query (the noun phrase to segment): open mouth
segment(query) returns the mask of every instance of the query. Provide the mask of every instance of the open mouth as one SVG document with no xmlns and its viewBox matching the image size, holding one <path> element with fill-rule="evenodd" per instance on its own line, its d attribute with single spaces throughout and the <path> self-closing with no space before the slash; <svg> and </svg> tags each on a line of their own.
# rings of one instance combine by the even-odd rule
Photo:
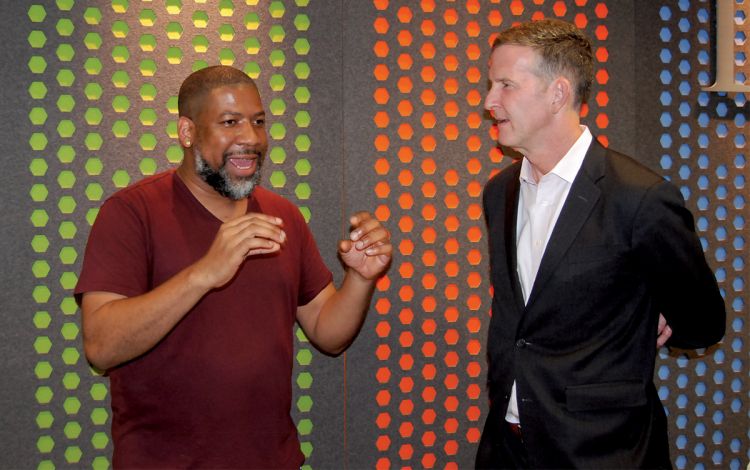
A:
<svg viewBox="0 0 750 470">
<path fill-rule="evenodd" d="M 244 155 L 236 155 L 226 158 L 227 168 L 232 168 L 232 173 L 237 177 L 242 178 L 251 177 L 258 170 L 259 164 L 259 157 L 254 154 L 248 154 Z"/>
<path fill-rule="evenodd" d="M 250 157 L 233 157 L 228 159 L 229 163 L 230 163 L 236 168 L 240 170 L 249 170 L 253 169 L 256 165 L 257 157 L 248 158 Z"/>
</svg>

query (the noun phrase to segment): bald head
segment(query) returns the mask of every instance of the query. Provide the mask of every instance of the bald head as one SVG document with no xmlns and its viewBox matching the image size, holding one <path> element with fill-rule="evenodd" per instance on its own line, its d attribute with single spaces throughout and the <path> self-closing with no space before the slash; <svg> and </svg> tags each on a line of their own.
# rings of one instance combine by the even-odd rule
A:
<svg viewBox="0 0 750 470">
<path fill-rule="evenodd" d="M 207 67 L 192 73 L 185 79 L 180 88 L 178 96 L 178 111 L 179 115 L 194 120 L 201 111 L 204 99 L 208 93 L 217 88 L 226 86 L 249 85 L 257 89 L 254 81 L 242 71 L 228 66 L 219 65 Z"/>
</svg>

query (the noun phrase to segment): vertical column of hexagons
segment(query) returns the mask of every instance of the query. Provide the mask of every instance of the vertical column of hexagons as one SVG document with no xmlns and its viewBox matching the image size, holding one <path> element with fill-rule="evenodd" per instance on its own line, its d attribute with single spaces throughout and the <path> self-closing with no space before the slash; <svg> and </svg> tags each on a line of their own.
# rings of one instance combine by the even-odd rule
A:
<svg viewBox="0 0 750 470">
<path fill-rule="evenodd" d="M 301 10 L 295 16 L 293 21 L 296 37 L 293 43 L 294 55 L 294 63 L 293 72 L 296 79 L 294 93 L 294 121 L 296 128 L 294 134 L 294 147 L 298 155 L 294 165 L 294 172 L 299 182 L 295 185 L 294 193 L 298 199 L 298 205 L 306 220 L 310 220 L 312 213 L 306 202 L 311 198 L 312 188 L 305 180 L 312 170 L 312 165 L 307 156 L 313 144 L 307 131 L 312 121 L 308 108 L 311 95 L 306 84 L 311 72 L 307 59 L 310 49 L 310 43 L 306 36 L 310 26 L 309 16 L 302 9 L 308 6 L 308 0 L 296 0 L 296 4 Z M 311 411 L 313 403 L 311 394 L 312 376 L 306 369 L 310 366 L 312 359 L 312 349 L 307 339 L 302 339 L 297 343 L 297 365 L 304 370 L 298 374 L 296 382 L 299 388 L 297 395 L 296 409 L 304 416 Z M 303 417 L 297 423 L 303 454 L 309 458 L 313 451 L 312 438 L 311 434 L 313 425 L 311 418 Z M 283 31 L 279 25 L 278 31 L 272 33 L 272 38 L 283 38 Z M 298 328 L 298 336 L 302 331 Z"/>
<path fill-rule="evenodd" d="M 166 19 L 162 11 L 145 8 L 140 12 L 145 21 L 145 27 L 152 29 L 142 41 L 153 45 L 152 37 L 156 35 L 156 46 L 159 50 L 156 54 L 153 47 L 148 50 L 149 56 L 143 58 L 140 62 L 139 68 L 143 81 L 139 89 L 139 94 L 142 101 L 149 104 L 149 109 L 155 110 L 157 116 L 164 116 L 166 110 L 167 121 L 158 126 L 169 139 L 165 145 L 157 145 L 163 150 L 166 163 L 174 165 L 182 162 L 183 152 L 178 140 L 177 123 L 178 114 L 177 103 L 177 90 L 162 90 L 158 85 L 161 78 L 174 73 L 174 69 L 182 62 L 183 49 L 192 50 L 194 54 L 194 61 L 191 66 L 191 70 L 196 70 L 208 64 L 203 58 L 208 49 L 208 41 L 200 27 L 205 25 L 205 12 L 196 11 L 192 17 L 186 12 L 179 11 L 181 15 L 177 16 L 179 4 L 165 4 Z M 163 139 L 158 139 L 160 144 Z"/>
<path fill-rule="evenodd" d="M 287 192 L 297 203 L 306 220 L 310 220 L 312 214 L 308 202 L 312 196 L 312 186 L 305 180 L 313 168 L 307 156 L 313 144 L 306 130 L 311 124 L 311 116 L 308 107 L 311 95 L 306 83 L 310 76 L 311 70 L 306 58 L 310 51 L 310 42 L 306 36 L 311 21 L 305 12 L 308 0 L 276 1 L 267 4 L 269 18 L 263 29 L 269 41 L 267 59 L 271 72 L 265 75 L 267 91 L 264 95 L 267 110 L 270 114 L 268 132 L 270 142 L 267 166 L 271 167 L 270 184 L 278 191 Z M 308 417 L 313 405 L 312 393 L 313 377 L 310 368 L 313 359 L 312 348 L 302 330 L 297 327 L 295 333 L 297 340 L 295 389 L 297 422 L 303 454 L 309 458 L 313 451 L 312 435 L 313 421 Z M 261 38 L 251 36 L 245 39 L 244 46 L 248 54 L 255 55 L 261 46 Z M 260 19 L 257 14 L 251 13 L 244 18 L 247 28 L 253 31 L 258 29 Z M 260 77 L 261 66 L 254 60 L 245 64 L 245 70 L 250 76 Z M 295 156 L 294 160 L 289 161 L 289 154 Z"/>
<path fill-rule="evenodd" d="M 398 199 L 389 205 L 398 211 L 398 227 L 404 240 L 412 240 L 415 226 L 414 199 L 411 191 L 415 178 L 411 168 L 416 148 L 414 139 L 416 123 L 413 76 L 412 69 L 414 59 L 412 49 L 414 39 L 412 22 L 414 13 L 410 7 L 394 5 L 391 9 L 391 24 L 392 32 L 390 60 L 392 77 L 391 87 L 397 106 L 394 114 L 395 134 L 390 132 L 398 147 L 397 180 L 392 182 L 392 189 L 397 191 Z M 415 447 L 419 434 L 414 429 L 419 427 L 418 417 L 420 410 L 418 395 L 421 389 L 418 372 L 420 361 L 416 354 L 415 340 L 420 336 L 414 325 L 415 310 L 418 321 L 421 316 L 418 308 L 412 309 L 412 301 L 419 298 L 415 275 L 417 271 L 409 260 L 398 264 L 398 271 L 401 282 L 399 297 L 403 305 L 399 312 L 398 319 L 391 344 L 395 350 L 394 363 L 395 374 L 392 391 L 395 397 L 392 412 L 394 419 L 391 435 L 395 441 L 393 449 L 398 457 L 394 465 L 408 466 L 415 456 Z"/>
<path fill-rule="evenodd" d="M 83 36 L 83 44 L 76 44 L 86 58 L 83 62 L 83 70 L 76 68 L 85 99 L 81 103 L 81 107 L 85 106 L 82 123 L 79 115 L 81 131 L 76 142 L 76 147 L 85 149 L 83 156 L 86 160 L 81 169 L 80 160 L 76 171 L 86 183 L 85 192 L 86 200 L 81 202 L 81 209 L 86 209 L 85 215 L 87 224 L 92 225 L 109 184 L 101 180 L 104 166 L 100 153 L 107 135 L 104 131 L 104 115 L 107 111 L 107 104 L 104 100 L 105 90 L 108 86 L 104 74 L 103 45 L 109 42 L 108 31 L 102 29 L 102 11 L 95 7 L 88 7 L 82 12 L 77 9 L 75 19 L 80 28 L 86 28 L 86 32 Z M 107 387 L 104 380 L 89 380 L 89 394 L 82 396 L 81 413 L 90 417 L 90 421 L 82 430 L 91 447 L 86 446 L 84 454 L 94 467 L 105 468 L 109 466 L 107 454 L 109 439 L 109 412 L 106 406 Z"/>
<path fill-rule="evenodd" d="M 50 195 L 44 178 L 50 168 L 43 154 L 49 143 L 45 132 L 49 114 L 46 107 L 50 105 L 47 97 L 49 89 L 43 74 L 47 68 L 47 61 L 44 56 L 50 48 L 45 30 L 47 13 L 43 5 L 34 4 L 28 8 L 28 17 L 33 28 L 27 37 L 33 52 L 28 61 L 28 68 L 35 77 L 28 89 L 33 105 L 29 112 L 29 118 L 35 129 L 28 141 L 34 156 L 30 162 L 29 169 L 34 178 L 29 194 L 36 206 L 31 215 L 31 222 L 36 229 L 30 245 L 36 256 L 30 270 L 36 280 L 32 295 L 34 301 L 38 306 L 33 318 L 33 322 L 38 331 L 33 346 L 39 357 L 34 370 L 35 375 L 40 382 L 35 391 L 35 397 L 39 406 L 36 421 L 39 431 L 36 445 L 40 453 L 49 453 L 54 446 L 55 440 L 51 434 L 55 416 L 51 403 L 54 395 L 51 377 L 53 372 L 53 359 L 50 353 L 52 349 L 52 339 L 57 339 L 52 332 L 52 317 L 47 306 L 51 293 L 46 281 L 50 268 L 47 259 L 51 243 L 46 231 L 50 220 L 50 216 L 46 202 Z"/>
<path fill-rule="evenodd" d="M 129 144 L 136 138 L 130 134 L 136 125 L 133 118 L 138 111 L 133 102 L 133 97 L 130 92 L 131 77 L 127 70 L 140 54 L 138 49 L 149 48 L 143 42 L 136 49 L 134 45 L 137 26 L 132 16 L 135 11 L 128 0 L 114 0 L 111 6 L 113 14 L 110 28 L 106 33 L 105 42 L 108 46 L 100 57 L 93 57 L 90 62 L 103 61 L 101 69 L 97 75 L 101 75 L 100 79 L 105 88 L 103 106 L 107 106 L 110 118 L 103 129 L 106 148 L 123 152 L 133 151 L 133 146 Z M 117 190 L 125 187 L 131 182 L 132 178 L 127 166 L 119 164 L 112 173 L 112 183 Z M 128 155 L 128 159 L 140 157 L 138 155 Z"/>
<path fill-rule="evenodd" d="M 398 292 L 397 306 L 384 299 L 374 306 L 381 316 L 376 325 L 376 334 L 382 340 L 375 353 L 382 364 L 375 374 L 380 387 L 375 398 L 382 410 L 375 421 L 381 433 L 374 444 L 380 455 L 376 466 L 416 464 L 427 468 L 456 465 L 456 457 L 465 442 L 475 443 L 479 439 L 481 352 L 482 303 L 489 287 L 482 280 L 482 227 L 480 198 L 483 167 L 478 156 L 482 146 L 479 130 L 481 123 L 481 65 L 479 13 L 482 2 L 468 0 L 459 4 L 423 1 L 413 7 L 379 0 L 373 2 L 377 16 L 372 25 L 378 37 L 372 48 L 376 61 L 373 72 L 377 85 L 372 96 L 378 109 L 372 119 L 378 131 L 373 144 L 376 154 L 374 169 L 378 179 L 373 191 L 383 202 L 377 212 L 397 221 L 398 233 L 394 238 L 400 257 L 391 280 Z M 387 319 L 391 311 L 399 312 L 397 318 Z"/>
<path fill-rule="evenodd" d="M 746 386 L 739 377 L 747 368 L 746 328 L 743 316 L 746 311 L 744 238 L 745 180 L 746 158 L 743 151 L 747 140 L 744 132 L 746 97 L 741 94 L 730 96 L 702 91 L 695 85 L 711 85 L 710 67 L 712 58 L 710 12 L 697 3 L 686 1 L 678 4 L 664 3 L 659 12 L 661 21 L 659 58 L 663 66 L 659 76 L 662 87 L 660 96 L 662 133 L 659 142 L 663 150 L 660 163 L 665 174 L 680 187 L 687 204 L 696 216 L 696 226 L 701 242 L 724 295 L 728 315 L 726 335 L 721 346 L 709 355 L 688 360 L 681 356 L 675 364 L 667 361 L 666 352 L 660 354 L 664 361 L 658 368 L 660 398 L 672 404 L 671 414 L 676 430 L 672 437 L 678 454 L 673 456 L 677 469 L 706 465 L 738 469 L 747 458 L 748 436 L 728 435 L 724 428 L 747 421 L 744 398 L 747 394 Z M 746 18 L 748 6 L 735 4 L 735 66 L 743 64 L 746 56 L 745 35 L 740 29 Z M 740 71 L 735 78 L 742 84 L 747 78 Z"/>
<path fill-rule="evenodd" d="M 457 454 L 468 438 L 474 439 L 467 413 L 472 398 L 466 396 L 466 388 L 474 380 L 465 373 L 472 359 L 467 348 L 471 334 L 465 326 L 473 314 L 467 302 L 473 289 L 479 286 L 465 257 L 482 236 L 466 211 L 472 203 L 472 196 L 467 193 L 466 181 L 471 179 L 466 170 L 466 164 L 481 148 L 481 140 L 468 129 L 467 117 L 480 101 L 478 94 L 466 77 L 473 60 L 465 54 L 472 41 L 466 29 L 479 10 L 479 4 L 471 1 L 436 6 L 433 2 L 423 2 L 422 7 L 426 20 L 421 23 L 420 29 L 426 40 L 420 53 L 432 56 L 430 45 L 438 50 L 422 70 L 421 78 L 439 93 L 442 109 L 433 109 L 430 104 L 421 116 L 421 123 L 428 133 L 422 140 L 422 151 L 434 153 L 435 157 L 423 160 L 422 170 L 432 178 L 421 188 L 428 201 L 423 207 L 422 216 L 428 223 L 429 233 L 436 230 L 443 249 L 425 251 L 428 267 L 434 263 L 435 272 L 428 272 L 422 279 L 423 288 L 430 289 L 439 276 L 438 295 L 427 295 L 426 300 L 435 301 L 443 316 L 436 321 L 439 333 L 437 383 L 426 387 L 422 397 L 428 405 L 430 392 L 436 392 L 433 408 L 438 417 L 427 433 L 436 431 L 437 441 L 441 446 L 426 452 L 422 462 L 433 465 L 436 459 L 444 466 L 455 467 Z M 473 278 L 474 288 L 467 285 L 468 278 Z M 454 152 L 461 156 L 457 159 L 448 157 Z"/>
<path fill-rule="evenodd" d="M 78 311 L 71 293 L 77 281 L 75 264 L 79 254 L 73 245 L 78 230 L 77 211 L 81 191 L 76 191 L 77 172 L 74 166 L 80 122 L 75 111 L 80 105 L 74 85 L 77 79 L 74 61 L 76 51 L 73 43 L 76 26 L 72 18 L 74 2 L 70 0 L 58 0 L 54 4 L 36 3 L 29 6 L 28 15 L 32 25 L 28 40 L 34 51 L 28 63 L 30 72 L 42 80 L 33 80 L 28 90 L 33 101 L 29 115 L 32 125 L 39 126 L 28 139 L 33 153 L 29 168 L 36 181 L 31 187 L 31 197 L 38 205 L 31 214 L 31 221 L 37 232 L 30 243 L 34 252 L 40 258 L 34 261 L 31 270 L 35 278 L 43 282 L 34 288 L 32 296 L 42 309 L 54 304 L 60 308 L 36 311 L 33 319 L 34 325 L 45 333 L 34 342 L 35 351 L 46 358 L 36 363 L 35 374 L 42 383 L 37 389 L 36 400 L 42 406 L 36 418 L 40 432 L 36 447 L 41 454 L 40 467 L 53 466 L 52 459 L 60 455 L 67 463 L 78 463 L 88 445 L 86 435 L 82 436 L 82 425 L 87 417 L 81 410 L 80 372 L 86 368 L 80 361 L 78 321 L 71 317 Z M 49 156 L 53 151 L 57 159 Z M 59 359 L 49 353 L 59 354 Z M 59 334 L 51 333 L 59 328 Z"/>
<path fill-rule="evenodd" d="M 393 90 L 388 82 L 391 72 L 390 60 L 391 49 L 399 46 L 388 41 L 393 37 L 388 35 L 392 23 L 382 14 L 388 7 L 388 1 L 374 1 L 378 16 L 373 25 L 378 37 L 373 49 L 377 61 L 372 73 L 379 84 L 374 93 L 374 100 L 380 106 L 373 119 L 375 125 L 379 130 L 373 144 L 378 156 L 374 166 L 375 170 L 379 177 L 374 189 L 377 197 L 382 201 L 374 213 L 381 220 L 388 220 L 393 210 L 387 200 L 391 192 L 391 187 L 388 180 L 391 164 L 387 153 L 391 146 L 391 140 L 397 138 L 389 133 L 387 129 L 391 121 L 391 117 L 389 104 Z M 394 359 L 398 358 L 400 347 L 390 340 L 392 331 L 399 325 L 392 325 L 388 315 L 391 310 L 391 303 L 385 296 L 375 302 L 376 310 L 380 316 L 376 326 L 376 333 L 381 340 L 375 352 L 376 356 L 382 365 L 377 369 L 376 378 L 380 386 L 376 393 L 375 398 L 380 410 L 375 422 L 380 431 L 374 443 L 378 451 L 377 468 L 389 468 L 391 464 L 389 453 L 393 439 L 399 440 L 392 430 L 399 428 L 406 432 L 407 426 L 398 412 L 391 405 L 392 394 L 397 392 L 391 388 L 392 378 L 402 376 L 402 371 L 391 369 L 397 367 L 391 357 L 395 350 Z M 410 300 L 413 295 L 412 286 L 406 285 L 399 290 L 399 297 L 404 302 Z M 410 323 L 413 316 L 410 309 L 406 307 L 401 310 L 399 317 L 403 323 Z M 401 117 L 410 115 L 411 104 L 405 99 L 401 107 Z M 401 278 L 411 277 L 403 271 L 408 268 L 409 263 L 403 263 L 398 267 Z M 406 389 L 404 393 L 411 391 L 409 377 L 405 377 L 400 381 Z M 409 131 L 408 124 L 402 124 L 399 128 L 400 136 Z M 400 363 L 408 368 L 409 356 L 401 356 Z M 400 231 L 404 232 L 404 216 L 399 222 Z M 403 408 L 413 408 L 408 401 L 403 401 Z M 390 277 L 382 285 L 386 288 L 390 287 Z M 411 154 L 410 149 L 405 148 L 402 154 Z M 399 249 L 405 249 L 403 241 Z M 408 338 L 402 336 L 403 340 L 409 342 Z M 402 204 L 408 204 L 405 197 Z"/>
<path fill-rule="evenodd" d="M 580 29 L 586 30 L 592 41 L 596 61 L 595 66 L 595 80 L 600 88 L 595 96 L 591 96 L 589 101 L 582 110 L 582 115 L 589 123 L 595 127 L 592 131 L 603 145 L 607 146 L 609 142 L 608 135 L 609 118 L 606 109 L 609 99 L 606 85 L 609 79 L 608 68 L 608 62 L 609 54 L 607 45 L 608 29 L 606 24 L 609 13 L 606 2 L 598 2 L 593 11 L 593 15 L 589 12 L 578 12 L 574 10 L 569 13 L 572 17 L 571 21 L 575 23 Z M 556 8 L 556 12 L 564 13 L 567 9 Z"/>
<path fill-rule="evenodd" d="M 461 277 L 463 289 L 466 293 L 463 299 L 464 313 L 458 323 L 463 339 L 459 352 L 467 358 L 465 366 L 460 369 L 462 386 L 458 395 L 461 404 L 459 415 L 467 420 L 461 434 L 471 449 L 478 444 L 481 432 L 484 378 L 481 374 L 485 357 L 483 344 L 485 340 L 483 323 L 487 323 L 488 301 L 490 286 L 486 276 L 487 268 L 482 255 L 485 251 L 487 241 L 483 236 L 484 221 L 481 204 L 482 183 L 488 176 L 491 167 L 483 168 L 481 161 L 482 150 L 493 145 L 482 144 L 484 137 L 480 129 L 482 125 L 483 102 L 486 78 L 481 72 L 487 64 L 485 43 L 489 28 L 483 29 L 483 18 L 482 3 L 477 0 L 470 0 L 465 3 L 465 20 L 461 24 L 464 39 L 461 57 L 464 65 L 457 70 L 466 90 L 461 104 L 458 124 L 446 126 L 443 134 L 449 140 L 458 135 L 452 132 L 461 123 L 466 136 L 464 143 L 468 155 L 462 173 L 465 177 L 461 199 L 465 201 L 464 209 L 465 229 L 460 243 L 466 247 L 459 258 L 465 274 Z M 452 265 L 446 265 L 446 274 L 452 274 Z M 453 110 L 447 107 L 446 113 Z"/>
</svg>

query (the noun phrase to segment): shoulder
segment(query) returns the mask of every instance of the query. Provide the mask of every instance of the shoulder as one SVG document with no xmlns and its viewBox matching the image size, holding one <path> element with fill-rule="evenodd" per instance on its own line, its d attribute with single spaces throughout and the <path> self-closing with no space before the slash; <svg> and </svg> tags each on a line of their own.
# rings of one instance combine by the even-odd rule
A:
<svg viewBox="0 0 750 470">
<path fill-rule="evenodd" d="M 609 186 L 620 186 L 636 190 L 641 189 L 645 190 L 655 185 L 666 182 L 665 178 L 632 157 L 620 152 L 603 146 L 595 140 L 587 154 L 581 170 L 586 173 L 591 179 L 596 180 L 603 178 L 602 183 Z"/>
<path fill-rule="evenodd" d="M 164 199 L 165 195 L 174 190 L 174 170 L 168 170 L 145 178 L 131 185 L 116 192 L 109 197 L 107 202 L 113 201 L 117 201 L 128 204 L 148 204 L 153 201 L 160 201 Z"/>
<path fill-rule="evenodd" d="M 173 197 L 175 189 L 174 174 L 173 169 L 147 177 L 125 188 L 119 190 L 107 198 L 101 206 L 96 217 L 97 223 L 119 226 L 138 224 L 142 225 L 147 224 L 147 219 L 159 220 L 171 211 L 175 197 Z"/>
<path fill-rule="evenodd" d="M 678 188 L 664 177 L 637 160 L 616 150 L 608 149 L 596 143 L 588 153 L 582 169 L 587 173 L 588 177 L 595 181 L 605 197 L 623 207 L 629 207 L 633 210 L 642 210 L 652 204 L 661 201 L 667 201 L 671 204 L 682 205 L 684 200 Z"/>
</svg>

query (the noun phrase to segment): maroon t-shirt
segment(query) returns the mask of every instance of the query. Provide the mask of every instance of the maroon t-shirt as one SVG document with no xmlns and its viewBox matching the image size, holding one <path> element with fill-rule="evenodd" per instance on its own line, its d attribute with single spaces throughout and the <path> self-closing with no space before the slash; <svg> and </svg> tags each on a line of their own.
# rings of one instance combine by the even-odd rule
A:
<svg viewBox="0 0 750 470">
<path fill-rule="evenodd" d="M 332 279 L 301 213 L 292 203 L 258 186 L 248 201 L 248 212 L 261 212 L 282 218 L 288 241 L 279 254 L 249 257 L 229 284 L 206 294 L 163 340 L 144 355 L 109 371 L 112 409 L 113 463 L 115 467 L 171 467 L 298 468 L 304 461 L 290 411 L 292 395 L 293 331 L 297 306 L 310 302 Z M 148 178 L 111 196 L 103 205 L 91 231 L 76 292 L 106 291 L 132 297 L 148 292 L 205 254 L 222 223 L 198 202 L 173 170 Z"/>
</svg>

